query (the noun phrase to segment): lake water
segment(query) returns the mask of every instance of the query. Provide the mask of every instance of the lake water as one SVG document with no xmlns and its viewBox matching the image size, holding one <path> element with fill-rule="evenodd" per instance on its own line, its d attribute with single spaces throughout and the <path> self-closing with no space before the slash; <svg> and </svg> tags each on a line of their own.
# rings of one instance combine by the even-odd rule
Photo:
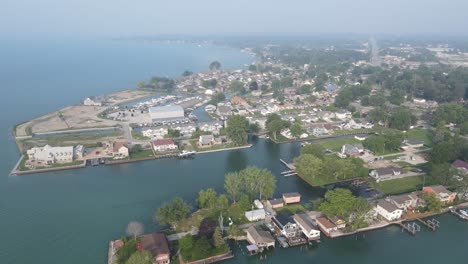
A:
<svg viewBox="0 0 468 264">
<path fill-rule="evenodd" d="M 279 162 L 279 158 L 290 160 L 299 153 L 299 144 L 276 145 L 268 141 L 253 138 L 253 148 L 234 151 L 200 155 L 192 160 L 162 160 L 16 177 L 7 176 L 19 157 L 11 132 L 12 127 L 20 122 L 70 104 L 79 103 L 85 96 L 102 94 L 133 87 L 138 80 L 148 79 L 153 75 L 179 76 L 184 70 L 204 71 L 212 60 L 219 60 L 226 68 L 239 68 L 253 59 L 248 55 L 232 49 L 220 47 L 199 47 L 195 45 L 124 42 L 114 42 L 106 40 L 1 40 L 0 45 L 0 82 L 2 94 L 0 98 L 1 115 L 0 132 L 0 172 L 0 264 L 42 263 L 105 263 L 107 258 L 107 244 L 109 240 L 118 238 L 124 234 L 126 226 L 132 219 L 143 222 L 147 233 L 158 229 L 153 220 L 153 213 L 161 204 L 177 195 L 193 202 L 199 189 L 212 187 L 219 191 L 223 188 L 224 174 L 253 165 L 270 169 L 277 177 L 278 192 L 299 191 L 307 199 L 316 198 L 322 191 L 318 189 L 312 189 L 296 177 L 281 177 L 279 173 L 285 169 Z M 237 257 L 225 263 L 378 263 L 439 263 L 464 262 L 468 256 L 467 247 L 468 224 L 450 215 L 438 217 L 441 222 L 441 229 L 434 233 L 424 228 L 416 237 L 412 237 L 395 227 L 341 239 L 323 239 L 323 243 L 316 248 L 304 248 L 277 249 L 268 253 L 268 261 L 261 261 L 256 257 L 247 257 L 236 249 Z"/>
</svg>

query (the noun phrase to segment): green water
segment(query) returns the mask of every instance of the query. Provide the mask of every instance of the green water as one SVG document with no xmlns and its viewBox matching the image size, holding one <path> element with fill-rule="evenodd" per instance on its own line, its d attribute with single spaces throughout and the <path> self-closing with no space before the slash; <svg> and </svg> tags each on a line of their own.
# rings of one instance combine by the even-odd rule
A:
<svg viewBox="0 0 468 264">
<path fill-rule="evenodd" d="M 289 160 L 299 153 L 299 144 L 275 145 L 268 141 L 253 139 L 253 148 L 240 150 L 200 155 L 193 160 L 162 160 L 16 177 L 7 176 L 19 156 L 10 130 L 16 123 L 72 103 L 77 103 L 82 97 L 114 91 L 123 88 L 156 71 L 162 75 L 177 76 L 186 68 L 197 71 L 202 70 L 215 58 L 224 58 L 233 67 L 240 67 L 250 59 L 232 50 L 221 48 L 202 48 L 187 46 L 120 44 L 110 43 L 91 45 L 52 43 L 54 45 L 12 44 L 3 40 L 0 44 L 0 83 L 3 94 L 0 98 L 0 144 L 2 148 L 0 152 L 0 264 L 47 263 L 87 264 L 92 263 L 101 264 L 106 262 L 108 241 L 122 236 L 128 223 L 133 220 L 143 221 L 147 233 L 158 229 L 153 220 L 153 212 L 163 203 L 178 195 L 192 202 L 200 189 L 212 187 L 221 192 L 225 173 L 254 165 L 270 169 L 277 177 L 278 185 L 277 193 L 295 191 L 302 193 L 306 199 L 315 198 L 322 190 L 311 188 L 295 177 L 283 177 L 279 176 L 284 169 L 278 158 Z M 303 248 L 277 249 L 268 253 L 267 261 L 261 261 L 256 257 L 247 257 L 236 249 L 236 258 L 225 263 L 452 263 L 465 263 L 468 256 L 468 222 L 462 222 L 449 214 L 438 218 L 441 222 L 440 230 L 433 232 L 423 228 L 421 233 L 414 238 L 395 227 L 368 233 L 363 236 L 331 240 L 323 238 L 323 243 L 316 248 Z M 173 58 L 171 63 L 164 65 L 168 58 Z"/>
</svg>

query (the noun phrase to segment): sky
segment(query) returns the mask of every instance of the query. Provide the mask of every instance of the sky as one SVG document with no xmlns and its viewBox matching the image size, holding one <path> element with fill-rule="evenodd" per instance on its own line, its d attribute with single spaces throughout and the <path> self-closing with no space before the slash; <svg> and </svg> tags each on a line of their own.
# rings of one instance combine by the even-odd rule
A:
<svg viewBox="0 0 468 264">
<path fill-rule="evenodd" d="M 101 35 L 118 37 L 169 34 L 213 34 L 300 33 L 313 34 L 317 33 L 410 34 L 467 34 L 468 16 L 468 0 L 462 0 L 250 0 L 72 0 L 0 0 L 0 34 L 25 36 L 32 35 Z"/>
</svg>

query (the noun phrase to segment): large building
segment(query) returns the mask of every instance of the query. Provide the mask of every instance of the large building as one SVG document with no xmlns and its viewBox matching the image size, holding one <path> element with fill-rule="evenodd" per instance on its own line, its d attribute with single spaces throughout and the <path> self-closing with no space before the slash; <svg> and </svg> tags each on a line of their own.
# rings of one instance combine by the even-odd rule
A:
<svg viewBox="0 0 468 264">
<path fill-rule="evenodd" d="M 165 235 L 161 233 L 152 233 L 154 234 L 144 235 L 141 238 L 141 242 L 142 248 L 150 252 L 153 256 L 152 263 L 155 264 L 170 264 L 170 251 L 167 239 Z"/>
<path fill-rule="evenodd" d="M 182 107 L 180 106 L 161 106 L 159 107 L 153 107 L 149 108 L 149 113 L 152 120 L 152 122 L 164 121 L 173 120 L 180 120 L 184 119 L 184 111 Z"/>
<path fill-rule="evenodd" d="M 48 145 L 42 147 L 35 147 L 27 151 L 28 158 L 31 162 L 35 162 L 45 164 L 65 163 L 72 162 L 74 154 L 74 150 L 73 146 L 63 147 L 52 147 Z"/>
</svg>

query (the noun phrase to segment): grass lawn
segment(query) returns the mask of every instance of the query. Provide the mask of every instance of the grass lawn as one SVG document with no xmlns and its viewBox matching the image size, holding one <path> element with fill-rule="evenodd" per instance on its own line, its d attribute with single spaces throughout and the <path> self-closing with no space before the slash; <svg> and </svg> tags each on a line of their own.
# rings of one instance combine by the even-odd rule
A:
<svg viewBox="0 0 468 264">
<path fill-rule="evenodd" d="M 277 213 L 280 213 L 288 215 L 292 215 L 294 214 L 306 212 L 308 210 L 301 204 L 289 204 L 291 205 L 286 205 L 283 207 L 275 209 Z"/>
<path fill-rule="evenodd" d="M 143 136 L 141 132 L 136 132 L 132 131 L 131 134 L 132 132 L 132 136 L 134 139 L 141 140 L 149 140 L 147 141 L 152 140 L 148 137 Z"/>
<path fill-rule="evenodd" d="M 311 143 L 320 145 L 326 149 L 328 149 L 334 151 L 340 151 L 342 146 L 345 144 L 353 144 L 362 143 L 362 141 L 360 141 L 354 138 L 344 138 L 340 139 L 332 139 L 316 142 Z"/>
<path fill-rule="evenodd" d="M 202 152 L 216 150 L 224 149 L 229 148 L 236 147 L 234 144 L 230 143 L 223 144 L 211 146 L 212 147 L 203 147 L 201 148 L 197 146 L 197 144 L 198 140 L 190 140 L 190 145 L 192 148 L 192 150 L 194 150 L 198 152 Z"/>
<path fill-rule="evenodd" d="M 82 160 L 77 160 L 69 163 L 59 164 L 59 163 L 51 165 L 52 168 L 65 167 L 70 166 L 74 166 L 83 164 L 85 162 Z"/>
<path fill-rule="evenodd" d="M 430 147 L 432 146 L 432 142 L 430 138 L 430 131 L 426 129 L 411 129 L 406 133 L 406 137 L 410 139 L 418 139 L 424 142 L 425 145 Z"/>
<path fill-rule="evenodd" d="M 21 159 L 21 163 L 20 161 L 18 168 L 17 169 L 21 171 L 26 171 L 30 170 L 29 168 L 25 166 L 26 161 L 28 160 L 28 156 L 27 155 L 23 155 Z"/>
<path fill-rule="evenodd" d="M 394 194 L 398 194 L 405 193 L 421 189 L 423 184 L 423 176 L 414 176 L 412 177 L 408 177 L 399 179 L 384 181 L 377 183 L 374 181 L 371 182 L 372 186 L 376 189 L 383 192 L 387 195 Z M 429 185 L 428 180 L 426 176 L 426 185 Z"/>
<path fill-rule="evenodd" d="M 144 150 L 140 152 L 134 153 L 130 153 L 130 159 L 138 159 L 150 157 L 154 157 L 154 155 L 153 151 L 149 149 L 150 150 Z"/>
</svg>

